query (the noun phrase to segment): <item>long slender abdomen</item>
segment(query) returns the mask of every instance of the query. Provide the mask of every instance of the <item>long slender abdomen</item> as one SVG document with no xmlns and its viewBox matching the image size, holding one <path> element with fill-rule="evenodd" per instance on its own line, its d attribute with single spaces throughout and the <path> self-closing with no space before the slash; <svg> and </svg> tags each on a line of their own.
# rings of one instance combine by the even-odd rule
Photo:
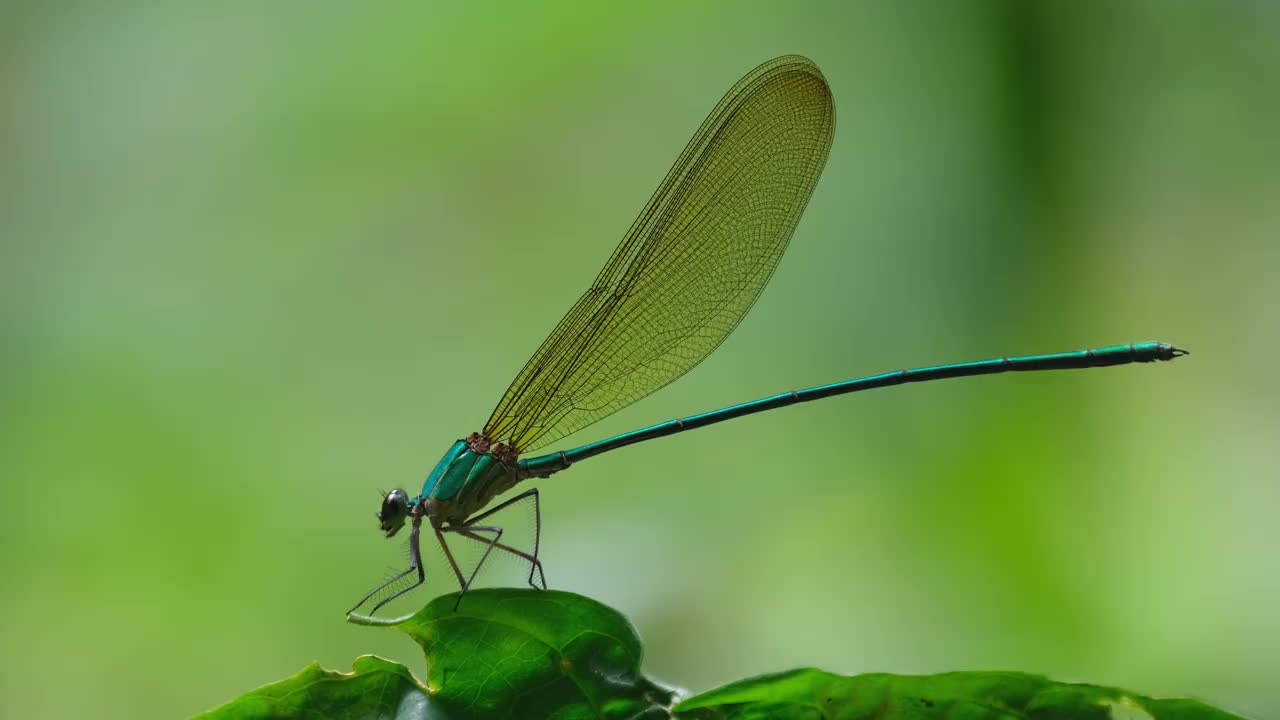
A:
<svg viewBox="0 0 1280 720">
<path fill-rule="evenodd" d="M 563 469 L 575 462 L 634 443 L 687 431 L 738 417 L 798 403 L 866 390 L 909 383 L 1007 372 L 1076 369 L 1171 360 L 1190 353 L 1166 343 L 1146 342 L 1051 354 L 997 358 L 978 361 L 900 370 L 801 390 L 795 390 L 700 414 L 672 420 L 569 450 L 519 461 L 521 477 L 545 476 Z"/>
</svg>

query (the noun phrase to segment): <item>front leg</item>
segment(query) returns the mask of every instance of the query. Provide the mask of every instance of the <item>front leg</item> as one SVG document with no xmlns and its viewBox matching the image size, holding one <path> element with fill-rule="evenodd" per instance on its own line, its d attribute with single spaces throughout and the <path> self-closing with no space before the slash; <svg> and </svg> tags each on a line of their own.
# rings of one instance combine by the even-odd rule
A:
<svg viewBox="0 0 1280 720">
<path fill-rule="evenodd" d="M 348 614 L 352 613 L 377 593 L 390 586 L 417 570 L 417 581 L 386 598 L 373 607 L 370 613 L 376 613 L 378 609 L 391 601 L 423 584 L 425 580 L 425 569 L 421 560 L 419 545 L 419 536 L 421 520 L 421 515 L 415 514 L 412 519 L 412 524 L 409 541 L 410 547 L 410 567 L 366 593 L 354 607 L 349 610 Z"/>
</svg>

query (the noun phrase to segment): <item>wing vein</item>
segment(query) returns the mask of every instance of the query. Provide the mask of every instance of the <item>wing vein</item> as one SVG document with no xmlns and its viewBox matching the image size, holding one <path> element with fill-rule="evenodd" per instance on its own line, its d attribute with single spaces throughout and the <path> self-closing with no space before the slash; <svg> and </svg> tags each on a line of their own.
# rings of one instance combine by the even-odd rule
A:
<svg viewBox="0 0 1280 720">
<path fill-rule="evenodd" d="M 757 299 L 781 259 L 827 159 L 834 126 L 834 109 L 829 89 L 818 68 L 805 58 L 789 55 L 761 65 L 735 84 L 706 118 L 592 283 L 516 376 L 484 427 L 491 439 L 508 442 L 522 452 L 553 442 L 606 416 L 668 384 L 701 362 L 731 333 Z"/>
</svg>

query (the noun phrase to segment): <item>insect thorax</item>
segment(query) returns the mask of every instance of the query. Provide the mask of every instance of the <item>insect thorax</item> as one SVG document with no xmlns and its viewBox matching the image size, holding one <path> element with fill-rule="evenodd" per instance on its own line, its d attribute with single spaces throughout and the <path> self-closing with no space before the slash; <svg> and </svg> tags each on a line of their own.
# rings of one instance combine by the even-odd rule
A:
<svg viewBox="0 0 1280 720">
<path fill-rule="evenodd" d="M 515 451 L 504 443 L 491 443 L 488 438 L 478 433 L 474 433 L 466 439 L 457 441 L 452 445 L 433 469 L 424 483 L 420 499 L 429 515 L 452 523 L 461 522 L 484 506 L 495 497 L 515 485 L 519 478 L 516 472 L 517 458 Z"/>
</svg>

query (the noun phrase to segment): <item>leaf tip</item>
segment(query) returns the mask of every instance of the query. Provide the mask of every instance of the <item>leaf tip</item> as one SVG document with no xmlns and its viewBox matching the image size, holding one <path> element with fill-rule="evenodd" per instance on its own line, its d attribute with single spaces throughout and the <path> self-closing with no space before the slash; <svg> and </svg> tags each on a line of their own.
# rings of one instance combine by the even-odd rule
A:
<svg viewBox="0 0 1280 720">
<path fill-rule="evenodd" d="M 352 612 L 348 612 L 346 616 L 347 622 L 358 625 L 386 627 L 395 627 L 414 616 L 408 615 L 396 618 L 384 618 L 356 613 Z"/>
</svg>

